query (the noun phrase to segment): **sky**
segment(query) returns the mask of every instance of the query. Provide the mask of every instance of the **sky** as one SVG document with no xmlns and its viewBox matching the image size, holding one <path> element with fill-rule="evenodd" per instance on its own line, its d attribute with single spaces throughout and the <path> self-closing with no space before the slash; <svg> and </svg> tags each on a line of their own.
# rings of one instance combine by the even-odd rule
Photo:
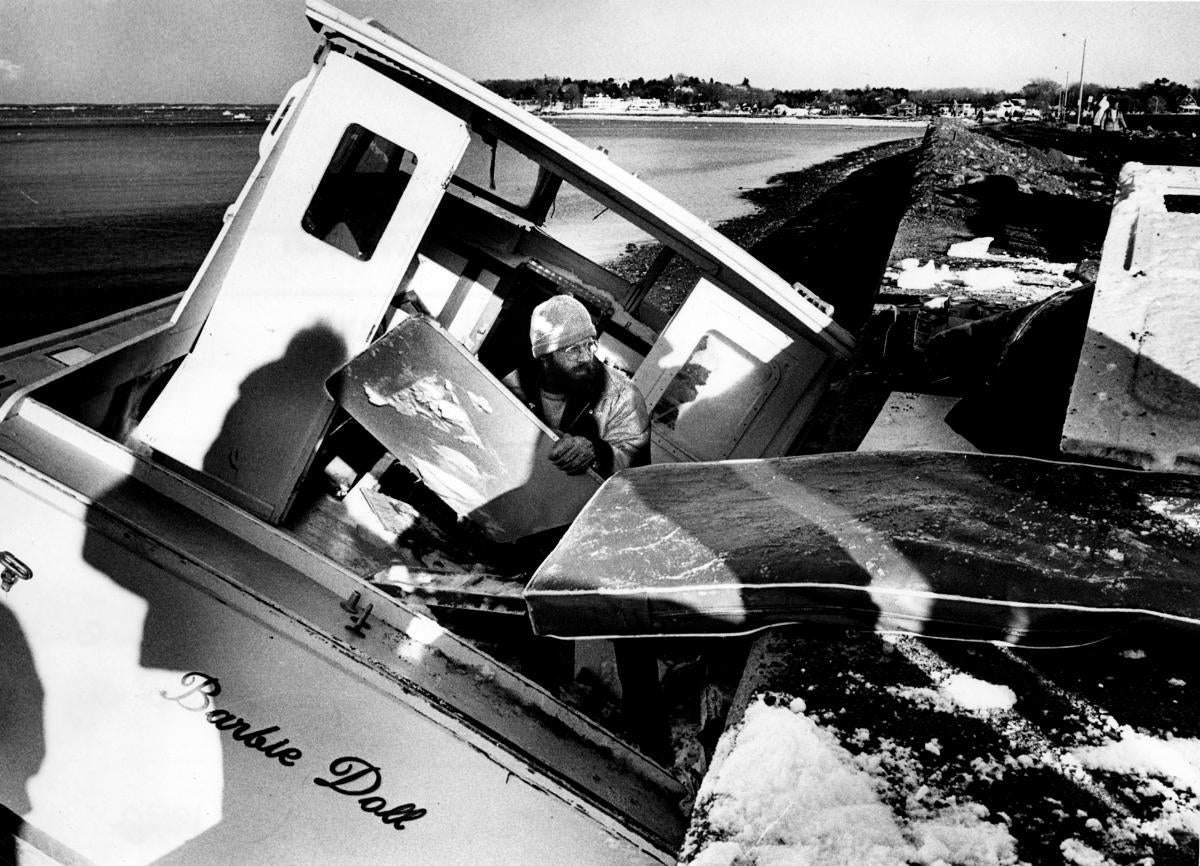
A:
<svg viewBox="0 0 1200 866">
<path fill-rule="evenodd" d="M 1195 87 L 1200 73 L 1200 2 L 1133 2 L 941 0 L 469 0 L 343 0 L 338 5 L 355 16 L 375 18 L 443 62 L 476 79 L 542 76 L 649 78 L 681 73 L 736 83 L 747 77 L 755 87 L 788 89 L 879 86 L 1017 89 L 1033 78 L 1078 82 L 1081 60 L 1086 81 L 1109 86 L 1131 86 L 1163 76 Z M 279 102 L 287 87 L 306 72 L 318 40 L 305 20 L 303 0 L 0 0 L 0 103 L 59 102 Z"/>
</svg>

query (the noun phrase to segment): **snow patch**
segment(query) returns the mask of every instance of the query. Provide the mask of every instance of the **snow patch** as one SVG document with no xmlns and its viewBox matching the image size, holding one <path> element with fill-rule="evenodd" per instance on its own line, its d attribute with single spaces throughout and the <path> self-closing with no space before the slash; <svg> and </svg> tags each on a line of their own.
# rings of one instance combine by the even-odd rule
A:
<svg viewBox="0 0 1200 866">
<path fill-rule="evenodd" d="M 1060 846 L 1064 861 L 1079 866 L 1109 866 L 1112 862 L 1102 854 L 1078 839 L 1071 838 L 1063 841 Z"/>
<path fill-rule="evenodd" d="M 939 814 L 937 820 L 916 822 L 911 829 L 916 849 L 913 862 L 925 864 L 1001 864 L 1015 863 L 1017 858 L 1013 839 L 1005 827 L 982 820 L 988 813 L 986 808 L 977 804 L 954 806 Z"/>
<path fill-rule="evenodd" d="M 966 674 L 959 673 L 948 676 L 934 688 L 926 687 L 890 687 L 889 692 L 919 705 L 928 706 L 943 712 L 955 712 L 965 709 L 979 714 L 1013 709 L 1016 702 L 1016 693 L 1007 686 L 989 683 Z"/>
<path fill-rule="evenodd" d="M 748 708 L 736 736 L 724 738 L 697 798 L 706 806 L 709 826 L 715 835 L 762 855 L 786 847 L 797 862 L 903 864 L 906 844 L 891 810 L 878 799 L 869 776 L 854 767 L 850 756 L 832 736 L 803 715 L 759 700 Z"/>
<path fill-rule="evenodd" d="M 985 236 L 952 244 L 947 251 L 948 256 L 954 258 L 985 258 L 988 254 L 988 250 L 994 238 L 989 236 Z"/>
<path fill-rule="evenodd" d="M 1192 738 L 1175 738 L 1163 739 L 1147 735 L 1124 726 L 1119 740 L 1102 746 L 1075 748 L 1072 753 L 1084 767 L 1124 773 L 1137 773 L 1148 776 L 1154 775 L 1173 780 L 1200 794 L 1200 740 Z"/>
<path fill-rule="evenodd" d="M 940 692 L 960 707 L 975 711 L 1009 710 L 1016 704 L 1016 693 L 1008 686 L 992 684 L 963 673 L 950 675 L 940 686 Z"/>
<path fill-rule="evenodd" d="M 910 863 L 985 866 L 1016 863 L 1014 841 L 1004 825 L 985 821 L 989 811 L 981 805 L 961 802 L 924 814 L 920 820 L 905 821 L 880 800 L 873 778 L 834 736 L 803 714 L 803 703 L 769 704 L 760 697 L 746 710 L 740 727 L 723 735 L 697 799 L 697 810 L 702 813 L 705 838 L 688 862 L 694 866 L 731 866 L 735 863 L 888 866 Z"/>
<path fill-rule="evenodd" d="M 900 262 L 896 280 L 897 286 L 904 291 L 928 291 L 951 282 L 963 288 L 987 291 L 1010 289 L 1023 280 L 1015 270 L 1005 267 L 968 268 L 956 271 L 949 266 L 939 266 L 932 260 L 921 266 L 915 259 L 905 259 Z"/>
<path fill-rule="evenodd" d="M 1071 266 L 1005 256 L 989 255 L 971 257 L 975 261 L 989 261 L 997 264 L 957 269 L 949 264 L 939 265 L 932 259 L 923 264 L 916 258 L 902 259 L 888 274 L 899 290 L 909 292 L 950 291 L 1008 292 L 1041 299 L 1070 286 L 1072 282 L 1064 273 Z"/>
</svg>

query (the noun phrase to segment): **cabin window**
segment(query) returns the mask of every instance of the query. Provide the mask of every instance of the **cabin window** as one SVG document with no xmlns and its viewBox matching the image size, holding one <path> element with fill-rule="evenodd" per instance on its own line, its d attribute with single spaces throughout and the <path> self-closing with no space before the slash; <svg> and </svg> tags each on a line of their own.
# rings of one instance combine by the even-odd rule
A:
<svg viewBox="0 0 1200 866">
<path fill-rule="evenodd" d="M 344 133 L 302 219 L 302 227 L 308 233 L 360 260 L 370 259 L 399 202 L 416 166 L 416 155 L 358 124 L 350 124 Z"/>
<path fill-rule="evenodd" d="M 657 434 L 684 451 L 691 459 L 706 460 L 723 459 L 730 454 L 779 380 L 779 372 L 774 362 L 765 362 L 752 355 L 724 334 L 711 330 L 700 337 L 686 360 L 656 402 L 650 413 Z"/>
<path fill-rule="evenodd" d="M 454 181 L 456 185 L 474 194 L 491 198 L 506 211 L 521 214 L 532 203 L 538 185 L 539 165 L 505 142 L 472 129 L 466 151 L 455 172 Z"/>
<path fill-rule="evenodd" d="M 1200 213 L 1200 195 L 1192 194 L 1166 194 L 1164 197 L 1164 204 L 1168 213 L 1182 213 L 1195 214 Z"/>
<path fill-rule="evenodd" d="M 597 199 L 590 193 L 568 182 L 563 182 L 552 210 L 542 228 L 561 242 L 597 262 L 604 264 L 615 262 L 637 247 L 656 243 L 656 239 L 645 230 L 631 222 L 620 213 Z"/>
</svg>

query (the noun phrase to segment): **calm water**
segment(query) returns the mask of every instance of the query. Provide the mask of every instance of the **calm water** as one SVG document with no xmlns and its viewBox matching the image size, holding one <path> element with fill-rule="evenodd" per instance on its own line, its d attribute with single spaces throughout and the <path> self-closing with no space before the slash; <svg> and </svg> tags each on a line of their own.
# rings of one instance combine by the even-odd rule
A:
<svg viewBox="0 0 1200 866">
<path fill-rule="evenodd" d="M 673 121 L 598 119 L 562 119 L 555 124 L 585 144 L 607 148 L 611 160 L 705 220 L 716 222 L 753 211 L 753 206 L 738 194 L 744 189 L 764 186 L 771 176 L 808 167 L 842 154 L 876 144 L 920 135 L 920 129 L 891 126 L 863 126 L 824 124 L 780 124 L 757 121 Z M 598 210 L 588 199 L 560 195 L 553 218 L 546 225 L 551 232 L 602 261 L 618 253 L 625 243 L 641 241 L 647 237 L 610 213 L 597 214 Z"/>
<path fill-rule="evenodd" d="M 0 228 L 101 221 L 108 217 L 232 203 L 256 160 L 261 126 L 140 126 L 74 126 L 22 130 L 0 129 Z M 563 119 L 556 124 L 588 145 L 606 147 L 613 162 L 630 171 L 703 218 L 716 222 L 748 211 L 751 207 L 737 195 L 740 189 L 763 185 L 773 174 L 797 170 L 851 150 L 920 133 L 913 128 L 730 122 Z M 550 231 L 580 243 L 598 258 L 632 240 L 629 228 L 582 197 L 565 193 L 557 204 Z"/>
<path fill-rule="evenodd" d="M 0 129 L 0 227 L 47 225 L 102 219 L 106 217 L 232 203 L 255 163 L 261 129 L 235 126 L 63 127 L 22 130 Z"/>
</svg>

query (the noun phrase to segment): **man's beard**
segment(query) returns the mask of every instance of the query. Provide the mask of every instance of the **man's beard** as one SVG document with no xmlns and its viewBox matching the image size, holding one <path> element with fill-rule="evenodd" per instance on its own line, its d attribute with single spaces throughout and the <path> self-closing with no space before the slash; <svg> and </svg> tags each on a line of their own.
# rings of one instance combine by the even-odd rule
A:
<svg viewBox="0 0 1200 866">
<path fill-rule="evenodd" d="M 601 374 L 600 363 L 596 358 L 590 358 L 585 362 L 570 368 L 564 368 L 551 357 L 546 357 L 543 364 L 543 390 L 568 396 L 578 396 L 591 394 Z"/>
</svg>

